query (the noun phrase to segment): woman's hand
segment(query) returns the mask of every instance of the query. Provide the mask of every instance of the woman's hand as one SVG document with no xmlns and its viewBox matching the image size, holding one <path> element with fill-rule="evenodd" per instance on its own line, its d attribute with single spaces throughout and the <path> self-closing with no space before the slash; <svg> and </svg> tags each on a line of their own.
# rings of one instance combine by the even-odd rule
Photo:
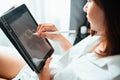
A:
<svg viewBox="0 0 120 80">
<path fill-rule="evenodd" d="M 44 33 L 47 32 L 51 32 L 58 31 L 58 30 L 54 24 L 51 24 L 46 23 L 42 24 L 39 24 L 36 32 L 37 32 L 37 36 L 39 37 L 48 38 L 55 41 L 59 42 L 64 51 L 68 51 L 67 50 L 72 47 L 71 43 L 63 36 L 60 34 L 54 34 Z"/>
<path fill-rule="evenodd" d="M 46 61 L 44 66 L 41 72 L 41 73 L 38 74 L 39 79 L 42 80 L 50 80 L 51 79 L 50 74 L 49 65 L 52 59 L 53 58 L 48 58 Z"/>
<path fill-rule="evenodd" d="M 53 32 L 58 31 L 58 30 L 55 25 L 49 23 L 45 23 L 43 24 L 39 24 L 36 32 L 37 32 L 37 36 L 39 37 L 48 38 L 52 40 L 57 41 L 59 40 L 59 37 L 63 36 L 60 34 L 54 34 L 44 33 L 47 32 Z"/>
</svg>

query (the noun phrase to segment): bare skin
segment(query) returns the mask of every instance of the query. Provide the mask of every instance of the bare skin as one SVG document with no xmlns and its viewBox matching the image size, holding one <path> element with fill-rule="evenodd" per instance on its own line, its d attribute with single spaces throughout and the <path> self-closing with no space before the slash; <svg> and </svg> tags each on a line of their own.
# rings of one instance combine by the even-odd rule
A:
<svg viewBox="0 0 120 80">
<path fill-rule="evenodd" d="M 14 78 L 26 63 L 19 54 L 14 54 L 14 53 L 9 51 L 9 53 L 8 53 L 7 49 L 6 51 L 0 51 L 0 76 L 1 78 L 10 79 Z"/>
<path fill-rule="evenodd" d="M 62 35 L 60 34 L 55 34 L 43 33 L 46 32 L 51 32 L 58 31 L 58 30 L 55 25 L 48 23 L 44 23 L 46 24 L 39 24 L 37 30 L 38 35 L 37 36 L 39 37 L 51 39 L 51 40 L 59 42 L 63 50 L 66 51 L 72 47 L 71 43 Z"/>
</svg>

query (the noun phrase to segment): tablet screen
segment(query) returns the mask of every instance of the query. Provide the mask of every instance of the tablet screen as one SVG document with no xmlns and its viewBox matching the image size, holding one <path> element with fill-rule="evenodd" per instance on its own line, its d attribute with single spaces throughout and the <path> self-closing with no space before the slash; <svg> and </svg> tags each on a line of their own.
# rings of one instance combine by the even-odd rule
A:
<svg viewBox="0 0 120 80">
<path fill-rule="evenodd" d="M 30 59 L 33 61 L 35 66 L 39 67 L 39 66 L 42 60 L 43 62 L 44 60 L 44 59 L 46 56 L 51 50 L 51 46 L 46 39 L 41 38 L 36 36 L 37 35 L 33 35 L 33 34 L 36 30 L 37 28 L 37 24 L 28 10 L 24 9 L 20 11 L 19 10 L 14 12 L 13 10 L 12 14 L 5 16 L 6 21 L 14 32 L 19 40 L 20 40 L 20 42 L 23 46 L 28 54 L 29 54 L 28 57 L 30 54 Z"/>
</svg>

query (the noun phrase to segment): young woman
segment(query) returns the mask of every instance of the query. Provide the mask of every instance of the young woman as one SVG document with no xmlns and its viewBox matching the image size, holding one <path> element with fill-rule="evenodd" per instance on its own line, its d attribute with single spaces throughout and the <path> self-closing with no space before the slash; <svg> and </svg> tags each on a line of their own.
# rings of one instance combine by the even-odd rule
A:
<svg viewBox="0 0 120 80">
<path fill-rule="evenodd" d="M 63 56 L 61 60 L 59 61 L 59 65 L 63 65 L 59 68 L 60 70 L 61 71 L 58 70 L 53 79 L 56 80 L 97 80 L 95 79 L 104 80 L 119 80 L 120 78 L 120 44 L 120 10 L 119 1 L 117 0 L 116 1 L 110 0 L 88 0 L 88 1 L 84 7 L 84 10 L 87 14 L 87 16 L 86 16 L 90 24 L 91 28 L 91 34 L 93 37 L 91 38 L 90 36 L 72 48 L 70 50 L 68 54 Z M 54 37 L 54 35 L 52 35 L 44 33 L 44 32 L 49 31 L 57 31 L 50 27 L 50 26 L 54 27 L 54 25 L 46 24 L 40 24 L 37 31 L 39 33 L 38 36 L 48 38 L 56 39 L 58 41 L 63 45 L 66 44 L 61 40 L 63 39 L 55 38 Z M 45 77 L 42 77 L 41 75 L 41 80 L 44 80 Z M 43 76 L 44 72 L 45 70 L 44 71 L 43 69 L 43 73 L 41 73 Z M 48 75 L 46 75 L 46 77 L 51 77 Z M 62 35 L 57 35 L 57 37 L 61 36 Z M 49 66 L 48 69 L 45 69 L 48 70 L 49 70 Z"/>
<path fill-rule="evenodd" d="M 51 58 L 48 59 L 41 73 L 40 72 L 37 76 L 33 74 L 32 70 L 31 72 L 28 66 L 23 67 L 23 69 L 19 72 L 18 76 L 16 71 L 16 78 L 14 78 L 14 80 L 17 79 L 24 80 L 23 78 L 30 76 L 31 79 L 31 80 L 56 80 L 102 80 L 120 80 L 120 34 L 120 5 L 119 7 L 120 2 L 117 0 L 116 1 L 112 0 L 88 0 L 85 6 L 84 5 L 84 10 L 87 14 L 87 16 L 86 16 L 90 24 L 91 28 L 91 35 L 86 38 L 74 46 L 72 48 L 72 45 L 60 34 L 54 34 L 43 33 L 46 32 L 53 31 L 57 31 L 55 25 L 51 24 L 40 24 L 37 29 L 38 37 L 48 38 L 59 42 L 63 49 L 63 50 L 67 52 L 59 59 L 56 61 L 53 59 L 51 62 Z M 26 79 L 26 80 L 30 80 L 30 79 Z M 26 75 L 21 75 L 24 74 Z"/>
</svg>

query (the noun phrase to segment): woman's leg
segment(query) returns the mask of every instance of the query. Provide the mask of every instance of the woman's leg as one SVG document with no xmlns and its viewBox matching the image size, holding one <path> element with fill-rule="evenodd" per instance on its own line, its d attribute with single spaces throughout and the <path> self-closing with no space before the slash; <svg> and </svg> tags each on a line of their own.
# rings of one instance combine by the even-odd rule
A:
<svg viewBox="0 0 120 80">
<path fill-rule="evenodd" d="M 25 62 L 20 55 L 13 50 L 10 49 L 6 47 L 6 50 L 5 47 L 3 48 L 0 47 L 0 77 L 8 79 L 11 79 L 15 77 L 21 69 L 26 63 Z"/>
</svg>

